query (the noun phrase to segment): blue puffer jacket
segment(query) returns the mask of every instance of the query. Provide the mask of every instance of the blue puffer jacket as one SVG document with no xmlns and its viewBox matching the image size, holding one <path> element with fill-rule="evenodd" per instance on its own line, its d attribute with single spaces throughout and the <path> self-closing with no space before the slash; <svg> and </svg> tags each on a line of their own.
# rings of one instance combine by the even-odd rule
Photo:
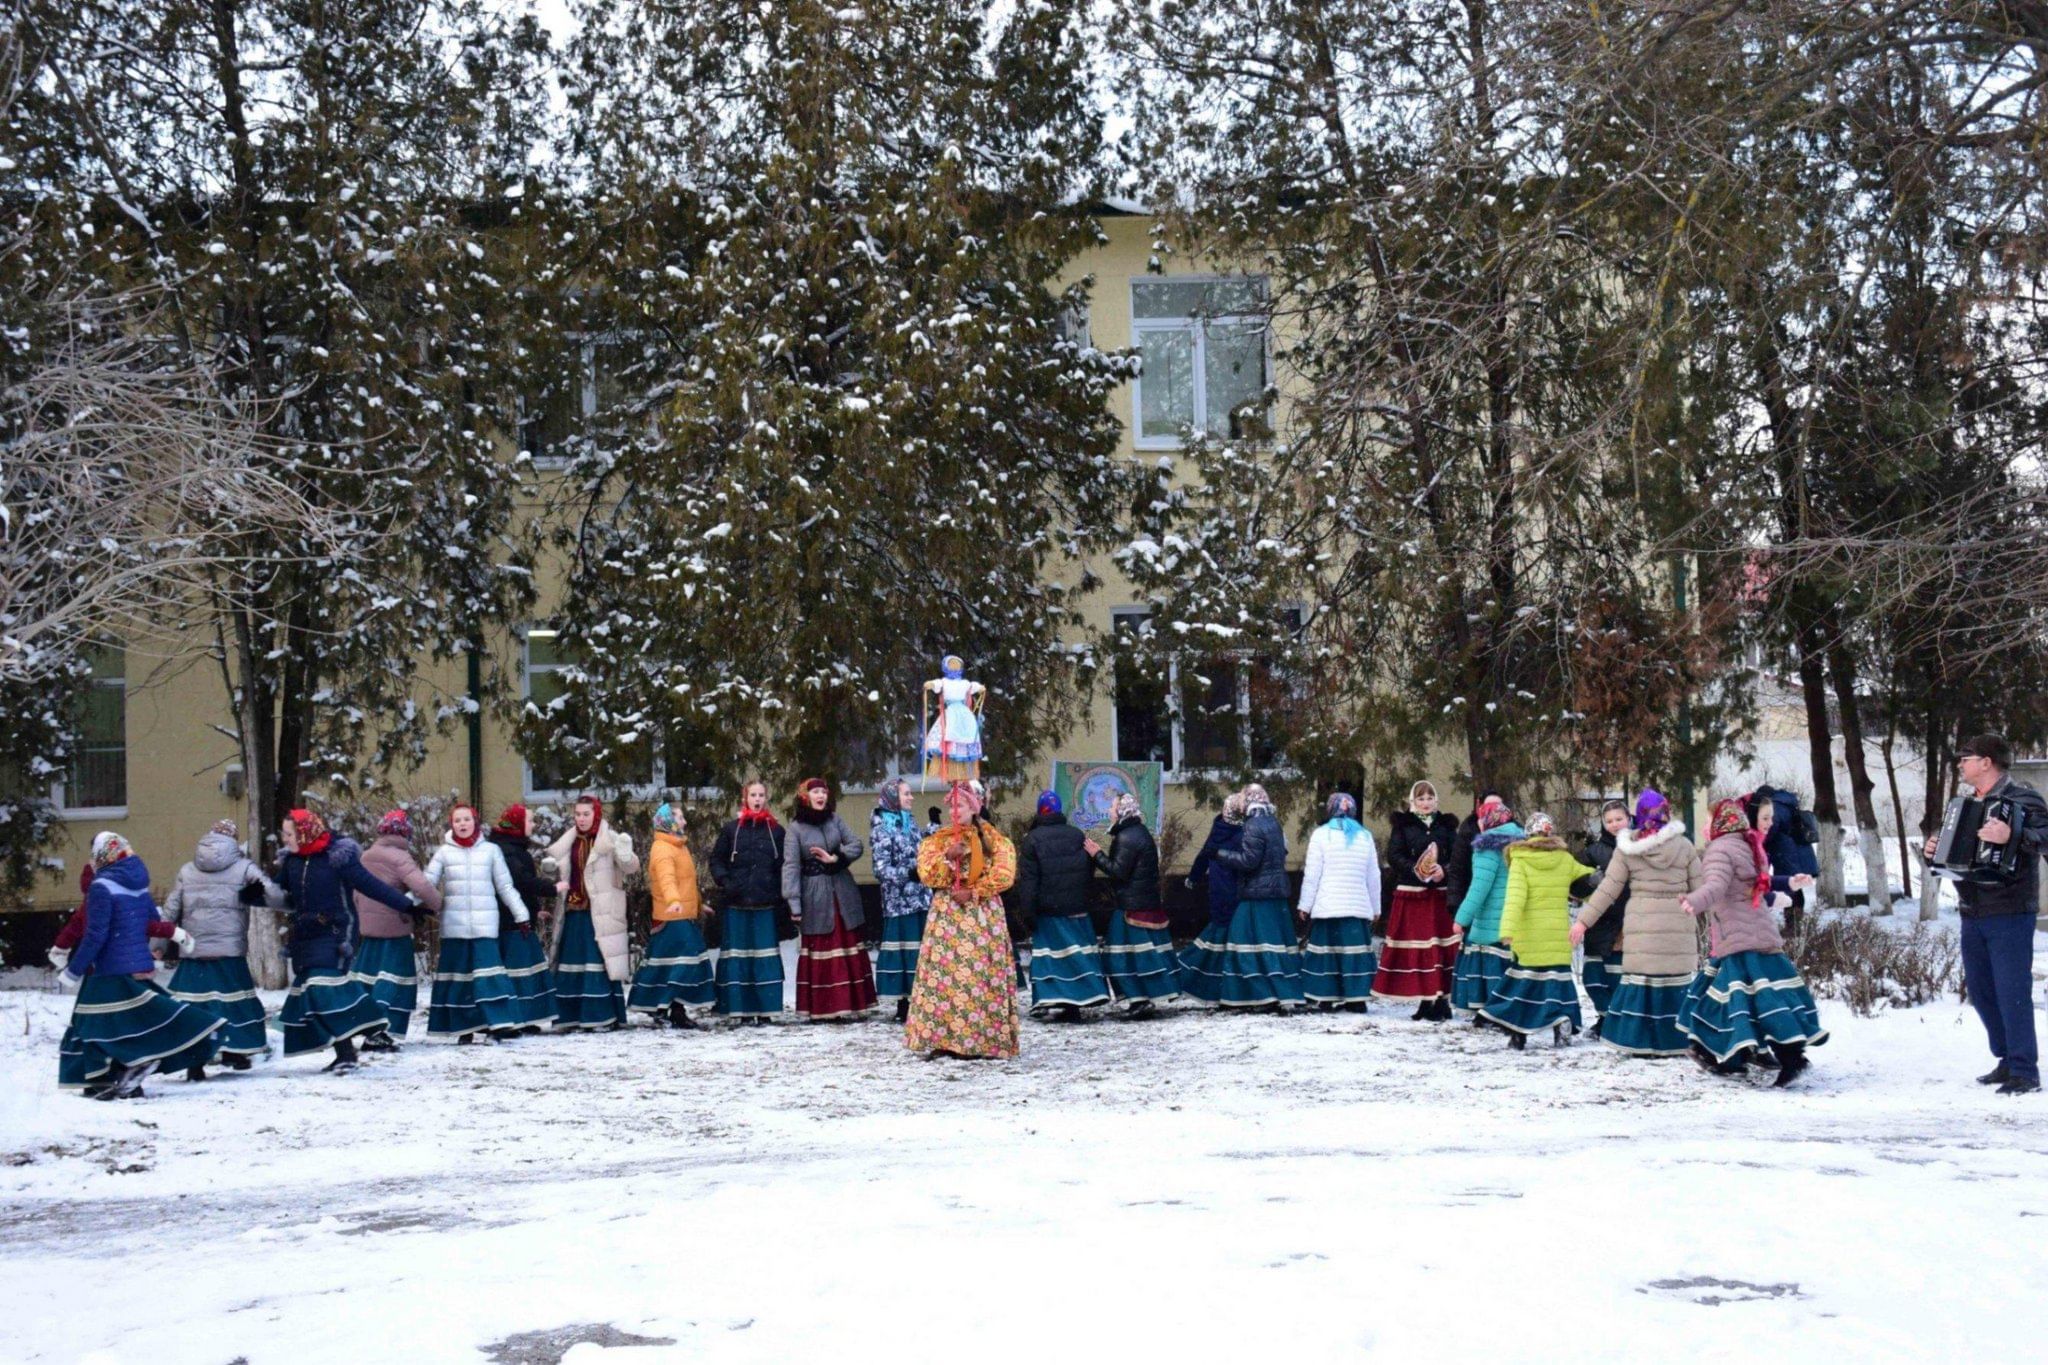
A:
<svg viewBox="0 0 2048 1365">
<path fill-rule="evenodd" d="M 1471 882 L 1455 915 L 1456 924 L 1467 930 L 1465 942 L 1475 945 L 1492 945 L 1498 942 L 1507 888 L 1506 847 L 1526 837 L 1518 823 L 1511 821 L 1477 836 L 1473 842 Z"/>
<path fill-rule="evenodd" d="M 1287 849 L 1284 834 L 1275 814 L 1262 807 L 1247 817 L 1240 846 L 1234 849 L 1218 849 L 1212 855 L 1214 863 L 1233 869 L 1239 877 L 1238 901 L 1277 900 L 1292 902 L 1291 889 L 1286 868 Z"/>
<path fill-rule="evenodd" d="M 289 908 L 290 954 L 294 971 L 347 966 L 354 956 L 357 935 L 353 901 L 347 893 L 354 890 L 401 913 L 415 905 L 404 893 L 387 885 L 362 866 L 360 845 L 337 835 L 324 850 L 309 857 L 292 852 L 283 855 L 279 880 L 285 891 Z"/>
<path fill-rule="evenodd" d="M 77 979 L 95 971 L 102 975 L 140 975 L 154 971 L 155 963 L 148 946 L 147 927 L 159 914 L 150 893 L 149 873 L 140 857 L 129 855 L 97 871 L 87 894 L 85 934 L 70 959 L 66 970 Z"/>
<path fill-rule="evenodd" d="M 1233 916 L 1239 899 L 1238 888 L 1239 881 L 1236 870 L 1216 860 L 1215 856 L 1220 850 L 1240 848 L 1244 826 L 1229 821 L 1219 814 L 1214 819 L 1209 835 L 1190 868 L 1188 882 L 1207 880 L 1207 893 L 1210 918 L 1213 923 L 1227 924 Z"/>
<path fill-rule="evenodd" d="M 1814 849 L 1798 840 L 1798 802 L 1794 794 L 1767 787 L 1757 788 L 1755 795 L 1760 801 L 1768 796 L 1773 808 L 1773 824 L 1764 841 L 1766 855 L 1771 865 L 1774 890 L 1789 893 L 1796 907 L 1805 908 L 1806 898 L 1803 891 L 1793 891 L 1789 885 L 1790 876 L 1803 874 L 1817 877 L 1820 870 Z"/>
</svg>

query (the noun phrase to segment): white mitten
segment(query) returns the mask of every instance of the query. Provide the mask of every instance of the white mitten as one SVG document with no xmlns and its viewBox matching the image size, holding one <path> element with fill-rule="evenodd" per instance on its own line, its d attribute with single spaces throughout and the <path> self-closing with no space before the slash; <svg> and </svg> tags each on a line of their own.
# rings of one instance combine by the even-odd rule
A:
<svg viewBox="0 0 2048 1365">
<path fill-rule="evenodd" d="M 616 856 L 623 858 L 630 858 L 633 853 L 633 847 L 630 835 L 625 832 L 621 831 L 615 834 L 615 848 Z"/>
<path fill-rule="evenodd" d="M 196 949 L 196 939 L 181 926 L 174 930 L 172 940 L 178 947 L 182 954 L 188 954 Z"/>
<path fill-rule="evenodd" d="M 82 986 L 84 978 L 80 976 L 74 976 L 66 970 L 59 973 L 59 982 L 67 994 L 76 994 Z"/>
<path fill-rule="evenodd" d="M 1791 899 L 1788 894 L 1781 892 L 1774 892 L 1770 898 L 1770 908 L 1781 913 L 1791 907 Z"/>
<path fill-rule="evenodd" d="M 51 947 L 47 955 L 52 967 L 62 973 L 67 965 L 70 955 L 70 950 L 59 947 Z"/>
</svg>

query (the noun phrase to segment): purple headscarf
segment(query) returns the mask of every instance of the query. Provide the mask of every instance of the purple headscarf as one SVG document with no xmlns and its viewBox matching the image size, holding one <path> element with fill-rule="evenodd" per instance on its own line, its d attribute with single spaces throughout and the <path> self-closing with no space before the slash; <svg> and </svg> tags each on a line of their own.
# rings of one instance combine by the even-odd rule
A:
<svg viewBox="0 0 2048 1365">
<path fill-rule="evenodd" d="M 1662 829 L 1670 820 L 1672 813 L 1668 802 L 1662 794 L 1653 789 L 1645 789 L 1640 795 L 1636 804 L 1634 818 L 1634 829 L 1641 834 L 1653 834 Z"/>
</svg>

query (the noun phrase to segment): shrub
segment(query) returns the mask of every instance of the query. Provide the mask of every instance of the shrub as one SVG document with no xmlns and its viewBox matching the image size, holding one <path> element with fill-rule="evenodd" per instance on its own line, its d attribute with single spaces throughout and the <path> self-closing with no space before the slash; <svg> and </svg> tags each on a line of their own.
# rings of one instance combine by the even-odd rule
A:
<svg viewBox="0 0 2048 1365">
<path fill-rule="evenodd" d="M 1883 1008 L 1918 1006 L 1954 993 L 1960 999 L 1960 947 L 1952 929 L 1918 922 L 1905 931 L 1858 913 L 1811 917 L 1800 931 L 1788 937 L 1787 950 L 1817 995 L 1844 1000 L 1857 1015 L 1870 1016 Z"/>
</svg>

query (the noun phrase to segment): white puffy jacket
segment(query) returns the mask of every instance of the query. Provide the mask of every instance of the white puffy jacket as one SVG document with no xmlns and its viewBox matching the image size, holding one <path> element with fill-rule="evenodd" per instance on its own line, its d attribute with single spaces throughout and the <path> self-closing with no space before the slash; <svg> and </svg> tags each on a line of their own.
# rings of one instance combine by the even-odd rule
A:
<svg viewBox="0 0 2048 1365">
<path fill-rule="evenodd" d="M 434 853 L 423 875 L 443 893 L 443 905 L 440 917 L 440 933 L 443 938 L 470 939 L 497 938 L 499 930 L 498 906 L 501 901 L 517 922 L 526 922 L 529 913 L 515 886 L 500 848 L 484 836 L 467 848 L 456 843 L 451 832 Z"/>
<path fill-rule="evenodd" d="M 1380 912 L 1381 874 L 1374 838 L 1369 829 L 1360 828 L 1348 842 L 1343 831 L 1327 825 L 1315 829 L 1308 843 L 1299 907 L 1313 918 L 1357 917 L 1376 920 Z"/>
</svg>

